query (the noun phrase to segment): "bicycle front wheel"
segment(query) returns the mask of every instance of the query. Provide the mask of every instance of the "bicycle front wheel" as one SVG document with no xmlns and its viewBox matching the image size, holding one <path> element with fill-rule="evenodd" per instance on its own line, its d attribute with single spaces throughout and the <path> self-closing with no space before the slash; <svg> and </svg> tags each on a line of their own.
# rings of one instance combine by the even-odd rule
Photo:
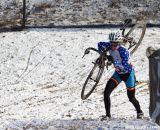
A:
<svg viewBox="0 0 160 130">
<path fill-rule="evenodd" d="M 98 63 L 94 63 L 94 65 L 85 82 L 82 89 L 81 94 L 81 99 L 84 100 L 88 98 L 94 90 L 99 82 L 100 79 L 104 70 L 104 65 L 101 65 L 101 67 Z"/>
<path fill-rule="evenodd" d="M 126 28 L 124 32 L 123 33 L 124 37 L 127 39 L 128 39 L 127 45 L 126 43 L 125 45 L 129 50 L 131 55 L 136 51 L 143 39 L 146 31 L 146 23 L 138 23 L 136 24 L 132 27 Z"/>
</svg>

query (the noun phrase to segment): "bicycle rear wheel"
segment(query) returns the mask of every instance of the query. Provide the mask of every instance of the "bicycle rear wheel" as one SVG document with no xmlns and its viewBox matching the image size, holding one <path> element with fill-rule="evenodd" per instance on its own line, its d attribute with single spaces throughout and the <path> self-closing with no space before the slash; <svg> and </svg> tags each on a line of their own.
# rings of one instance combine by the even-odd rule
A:
<svg viewBox="0 0 160 130">
<path fill-rule="evenodd" d="M 131 55 L 136 51 L 143 39 L 146 31 L 146 24 L 144 23 L 139 23 L 135 24 L 133 27 L 129 28 L 126 28 L 124 32 L 123 31 L 123 35 L 127 40 L 128 38 L 128 42 L 124 45 L 130 50 L 130 52 Z"/>
<path fill-rule="evenodd" d="M 100 66 L 98 63 L 94 63 L 94 65 L 85 82 L 82 89 L 81 94 L 81 99 L 84 100 L 88 98 L 94 90 L 99 82 L 100 79 L 102 75 L 104 68 L 104 62 L 103 65 Z"/>
</svg>

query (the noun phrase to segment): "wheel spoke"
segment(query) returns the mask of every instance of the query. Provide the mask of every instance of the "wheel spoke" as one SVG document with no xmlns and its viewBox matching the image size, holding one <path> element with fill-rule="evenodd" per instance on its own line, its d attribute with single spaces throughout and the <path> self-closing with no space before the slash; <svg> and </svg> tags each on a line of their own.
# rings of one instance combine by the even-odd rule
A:
<svg viewBox="0 0 160 130">
<path fill-rule="evenodd" d="M 104 71 L 104 67 L 99 67 L 99 65 L 95 64 L 92 70 L 86 80 L 82 89 L 81 96 L 81 97 L 83 100 L 89 97 L 90 95 L 93 91 L 97 85 L 102 75 L 103 69 Z"/>
<path fill-rule="evenodd" d="M 97 82 L 95 79 L 91 78 L 89 78 L 95 82 Z"/>
<path fill-rule="evenodd" d="M 124 37 L 126 38 L 128 42 L 126 42 L 124 46 L 128 48 L 130 51 L 131 56 L 136 50 L 139 46 L 142 41 L 143 38 L 146 30 L 146 24 L 135 24 L 134 26 L 130 28 L 126 28 L 124 33 Z"/>
</svg>

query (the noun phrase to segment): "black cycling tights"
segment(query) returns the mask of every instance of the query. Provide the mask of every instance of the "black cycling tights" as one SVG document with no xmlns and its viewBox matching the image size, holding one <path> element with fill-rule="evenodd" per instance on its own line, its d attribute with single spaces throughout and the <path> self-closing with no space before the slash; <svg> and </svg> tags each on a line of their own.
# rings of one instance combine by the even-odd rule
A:
<svg viewBox="0 0 160 130">
<path fill-rule="evenodd" d="M 110 117 L 111 116 L 110 113 L 111 102 L 110 101 L 110 95 L 112 91 L 116 88 L 118 84 L 116 84 L 111 78 L 107 83 L 104 93 L 104 102 L 106 111 L 106 115 Z M 142 111 L 140 107 L 139 103 L 135 97 L 135 89 L 133 90 L 127 90 L 127 95 L 129 99 L 129 100 L 134 106 L 137 112 L 137 113 L 141 113 Z"/>
</svg>

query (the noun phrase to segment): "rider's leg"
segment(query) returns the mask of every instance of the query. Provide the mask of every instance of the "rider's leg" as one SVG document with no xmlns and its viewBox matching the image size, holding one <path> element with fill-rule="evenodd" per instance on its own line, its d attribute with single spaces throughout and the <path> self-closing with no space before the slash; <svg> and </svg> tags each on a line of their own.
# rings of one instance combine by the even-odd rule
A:
<svg viewBox="0 0 160 130">
<path fill-rule="evenodd" d="M 134 106 L 138 114 L 139 113 L 143 113 L 141 109 L 138 101 L 135 96 L 135 76 L 134 69 L 130 74 L 128 78 L 125 83 L 127 87 L 127 95 L 129 99 L 129 100 Z"/>
<path fill-rule="evenodd" d="M 135 96 L 135 88 L 127 88 L 127 95 L 129 99 L 130 103 L 131 102 L 135 108 L 137 112 L 138 113 L 142 113 L 142 111 L 140 107 L 139 103 Z"/>
<path fill-rule="evenodd" d="M 106 85 L 104 93 L 104 101 L 106 113 L 106 116 L 111 117 L 110 112 L 111 103 L 110 100 L 110 95 L 111 93 L 117 86 L 121 81 L 120 78 L 119 78 L 117 73 L 115 72 L 111 78 L 109 80 Z"/>
</svg>

